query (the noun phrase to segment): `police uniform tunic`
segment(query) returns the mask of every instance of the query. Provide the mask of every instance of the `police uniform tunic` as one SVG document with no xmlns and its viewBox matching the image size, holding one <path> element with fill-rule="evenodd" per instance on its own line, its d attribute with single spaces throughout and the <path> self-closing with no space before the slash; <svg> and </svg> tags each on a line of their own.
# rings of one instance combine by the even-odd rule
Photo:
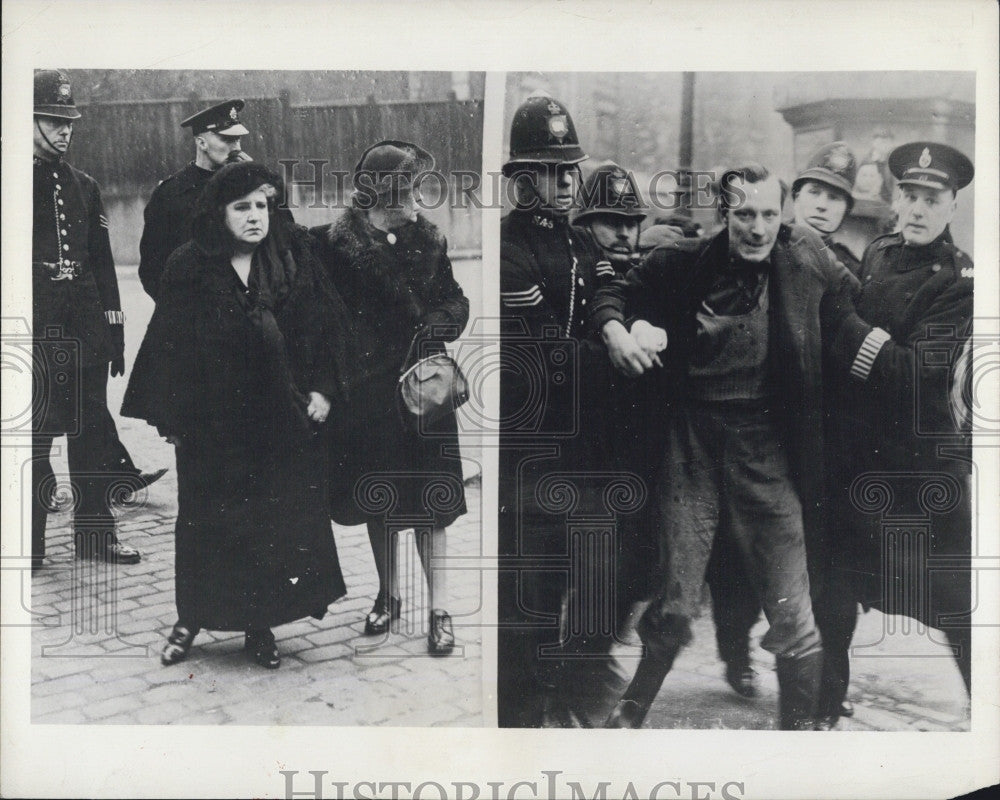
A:
<svg viewBox="0 0 1000 800">
<path fill-rule="evenodd" d="M 191 162 L 180 171 L 162 181 L 154 190 L 144 212 L 144 228 L 140 243 L 140 262 L 138 273 L 144 289 L 156 301 L 160 278 L 169 256 L 179 247 L 191 238 L 191 225 L 202 190 L 214 172 L 200 167 Z"/>
<path fill-rule="evenodd" d="M 541 565 L 567 555 L 565 516 L 540 505 L 535 491 L 547 475 L 588 468 L 579 460 L 586 435 L 582 413 L 586 406 L 579 393 L 586 381 L 589 344 L 582 343 L 587 315 L 597 286 L 615 274 L 609 262 L 603 259 L 588 232 L 571 227 L 565 218 L 541 211 L 513 210 L 501 223 L 501 407 L 500 556 L 513 559 L 500 575 L 500 649 L 506 656 L 498 677 L 498 714 L 501 727 L 533 727 L 552 724 L 554 697 L 576 683 L 568 671 L 572 664 L 557 658 L 538 659 L 539 648 L 559 643 L 559 626 L 544 627 L 545 619 L 558 620 L 566 587 L 566 564 L 546 570 Z"/>
<path fill-rule="evenodd" d="M 834 341 L 832 357 L 841 375 L 848 368 L 851 376 L 837 379 L 830 423 L 834 438 L 843 445 L 827 455 L 830 468 L 832 565 L 830 587 L 816 613 L 826 619 L 822 627 L 827 659 L 820 713 L 835 717 L 849 681 L 848 650 L 856 623 L 856 602 L 912 617 L 936 628 L 951 614 L 955 627 L 944 627 L 966 682 L 970 675 L 969 632 L 960 621 L 972 605 L 968 559 L 971 551 L 970 443 L 953 402 L 953 367 L 971 330 L 973 307 L 973 261 L 953 244 L 947 231 L 923 247 L 906 244 L 899 232 L 878 238 L 865 250 L 859 273 L 861 288 L 855 304 L 857 315 L 843 325 Z M 905 553 L 889 546 L 908 524 L 893 525 L 891 517 L 911 517 L 910 546 Z M 892 507 L 861 510 L 867 500 L 885 495 Z M 916 604 L 905 600 L 917 581 L 925 586 Z M 931 560 L 944 557 L 953 567 L 933 570 Z"/>
<path fill-rule="evenodd" d="M 68 433 L 68 457 L 71 476 L 80 494 L 76 510 L 78 531 L 83 520 L 102 526 L 114 526 L 103 482 L 94 476 L 104 470 L 108 444 L 105 435 L 107 364 L 119 354 L 123 317 L 108 230 L 98 184 L 91 177 L 61 160 L 48 161 L 34 158 L 32 255 L 34 336 L 40 356 L 50 369 L 36 376 L 35 394 L 43 400 L 37 404 L 33 422 L 33 480 L 35 504 L 32 522 L 33 556 L 40 559 L 45 553 L 44 535 L 48 508 L 39 499 L 51 496 L 53 488 L 49 454 L 54 436 Z"/>
</svg>

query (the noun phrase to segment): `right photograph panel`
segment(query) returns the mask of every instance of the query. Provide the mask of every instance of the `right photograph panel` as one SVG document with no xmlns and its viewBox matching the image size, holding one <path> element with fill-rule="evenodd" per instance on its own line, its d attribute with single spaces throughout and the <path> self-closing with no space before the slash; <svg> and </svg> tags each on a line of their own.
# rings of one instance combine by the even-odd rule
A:
<svg viewBox="0 0 1000 800">
<path fill-rule="evenodd" d="M 506 81 L 500 240 L 501 388 L 499 539 L 498 721 L 501 727 L 969 731 L 971 616 L 979 595 L 972 568 L 977 475 L 971 459 L 974 259 L 973 194 L 976 107 L 973 72 L 610 73 L 508 73 Z"/>
</svg>

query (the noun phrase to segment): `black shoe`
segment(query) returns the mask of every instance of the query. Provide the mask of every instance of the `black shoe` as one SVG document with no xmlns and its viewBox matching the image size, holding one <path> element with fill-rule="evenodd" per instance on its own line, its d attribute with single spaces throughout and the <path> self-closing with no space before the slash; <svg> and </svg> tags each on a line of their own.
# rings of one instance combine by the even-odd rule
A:
<svg viewBox="0 0 1000 800">
<path fill-rule="evenodd" d="M 116 540 L 106 546 L 93 548 L 77 545 L 75 558 L 84 560 L 89 559 L 95 559 L 118 564 L 138 564 L 141 560 L 141 555 L 137 549 Z"/>
<path fill-rule="evenodd" d="M 268 669 L 276 669 L 280 667 L 281 659 L 273 634 L 268 628 L 260 631 L 246 631 L 245 638 L 245 648 L 258 664 Z"/>
<path fill-rule="evenodd" d="M 401 613 L 401 602 L 400 598 L 392 596 L 387 597 L 380 593 L 377 597 L 372 609 L 366 617 L 364 635 L 382 635 L 388 632 L 392 621 L 400 619 Z"/>
<path fill-rule="evenodd" d="M 814 723 L 813 730 L 818 731 L 830 731 L 836 728 L 838 721 L 838 717 L 830 715 L 817 718 Z"/>
<path fill-rule="evenodd" d="M 182 626 L 179 622 L 174 625 L 161 654 L 161 662 L 165 667 L 185 660 L 199 628 Z"/>
<path fill-rule="evenodd" d="M 428 636 L 428 652 L 433 656 L 445 656 L 453 652 L 455 644 L 451 618 L 447 612 L 434 608 L 431 612 L 430 623 L 430 630 Z"/>
<path fill-rule="evenodd" d="M 725 672 L 725 678 L 728 683 L 736 693 L 745 698 L 752 698 L 757 696 L 757 673 L 748 665 L 744 665 L 733 663 L 727 664 Z"/>
<path fill-rule="evenodd" d="M 852 702 L 846 699 L 842 701 L 839 710 L 840 716 L 849 718 L 854 716 L 855 710 Z"/>
<path fill-rule="evenodd" d="M 131 487 L 121 498 L 121 504 L 125 506 L 133 505 L 136 501 L 136 492 L 151 485 L 160 479 L 168 472 L 168 468 L 161 468 L 153 472 L 142 472 L 138 473 L 134 476 L 134 480 L 138 485 Z"/>
</svg>

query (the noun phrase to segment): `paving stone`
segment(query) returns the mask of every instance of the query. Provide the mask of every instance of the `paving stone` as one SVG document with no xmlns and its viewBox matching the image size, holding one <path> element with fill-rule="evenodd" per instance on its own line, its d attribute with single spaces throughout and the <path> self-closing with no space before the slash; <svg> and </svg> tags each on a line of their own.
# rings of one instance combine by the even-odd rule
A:
<svg viewBox="0 0 1000 800">
<path fill-rule="evenodd" d="M 915 716 L 935 721 L 944 725 L 949 725 L 957 723 L 961 720 L 953 714 L 943 713 L 929 708 L 923 707 L 908 703 L 904 703 L 897 706 L 898 710 L 906 712 Z"/>
<path fill-rule="evenodd" d="M 32 718 L 32 724 L 78 724 L 88 722 L 87 718 L 81 713 L 79 709 L 72 709 L 64 712 L 56 712 Z"/>
</svg>

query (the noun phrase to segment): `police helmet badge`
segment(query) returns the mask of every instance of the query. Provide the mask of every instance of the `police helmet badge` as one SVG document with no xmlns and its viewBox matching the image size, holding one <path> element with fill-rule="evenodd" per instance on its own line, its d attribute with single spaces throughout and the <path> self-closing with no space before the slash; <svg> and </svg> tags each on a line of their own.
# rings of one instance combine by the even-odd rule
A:
<svg viewBox="0 0 1000 800">
<path fill-rule="evenodd" d="M 628 182 L 626 178 L 622 176 L 616 176 L 611 182 L 611 188 L 613 195 L 617 198 L 621 198 L 626 192 L 628 188 Z"/>
<path fill-rule="evenodd" d="M 828 153 L 825 164 L 826 168 L 833 172 L 840 172 L 846 169 L 851 164 L 851 157 L 846 148 L 838 147 L 833 149 Z"/>
<path fill-rule="evenodd" d="M 925 169 L 930 166 L 932 162 L 932 158 L 929 151 L 929 148 L 925 147 L 922 152 L 918 160 L 918 164 L 920 167 Z"/>
<path fill-rule="evenodd" d="M 65 99 L 70 97 L 71 93 L 71 87 L 69 83 L 60 83 L 57 90 L 58 95 L 61 99 Z"/>
<path fill-rule="evenodd" d="M 229 114 L 230 119 L 235 122 L 238 121 L 237 110 L 236 106 L 231 106 Z"/>
<path fill-rule="evenodd" d="M 561 143 L 568 134 L 569 130 L 566 114 L 554 114 L 548 118 L 548 129 L 550 134 Z"/>
</svg>

